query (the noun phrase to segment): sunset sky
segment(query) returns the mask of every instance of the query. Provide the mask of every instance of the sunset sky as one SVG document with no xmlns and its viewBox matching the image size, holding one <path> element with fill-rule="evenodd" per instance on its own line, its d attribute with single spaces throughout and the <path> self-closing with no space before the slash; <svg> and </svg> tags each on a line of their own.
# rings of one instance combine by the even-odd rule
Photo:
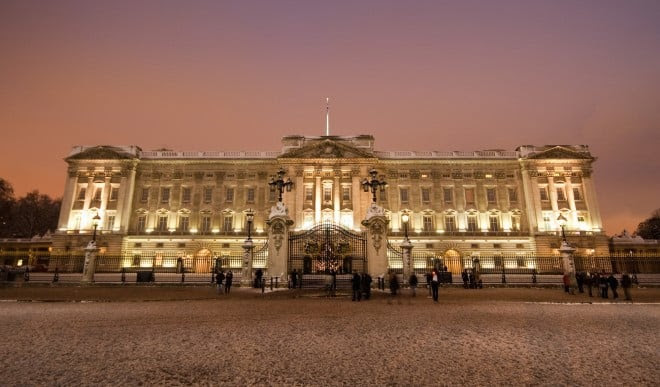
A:
<svg viewBox="0 0 660 387">
<path fill-rule="evenodd" d="M 331 97 L 331 135 L 373 134 L 378 150 L 453 150 L 512 149 L 523 144 L 588 144 L 595 157 L 595 183 L 607 234 L 633 229 L 660 204 L 660 1 L 384 1 L 246 1 L 0 1 L 0 176 L 12 183 L 18 196 L 35 189 L 53 196 L 62 196 L 67 166 L 63 160 L 74 145 L 137 145 L 146 150 L 166 147 L 181 150 L 279 150 L 282 135 L 323 135 L 325 122 L 325 97 Z"/>
</svg>

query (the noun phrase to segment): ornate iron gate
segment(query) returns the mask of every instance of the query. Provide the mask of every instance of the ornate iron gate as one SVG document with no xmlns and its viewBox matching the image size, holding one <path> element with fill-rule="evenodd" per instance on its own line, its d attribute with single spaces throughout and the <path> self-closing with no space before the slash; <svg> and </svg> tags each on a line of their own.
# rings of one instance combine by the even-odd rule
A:
<svg viewBox="0 0 660 387">
<path fill-rule="evenodd" d="M 292 233 L 289 238 L 289 253 L 288 264 L 290 272 L 294 269 L 303 274 L 315 274 L 335 272 L 339 273 L 366 272 L 367 268 L 366 238 L 360 233 L 356 233 L 330 222 L 317 224 L 309 230 L 298 233 Z"/>
</svg>

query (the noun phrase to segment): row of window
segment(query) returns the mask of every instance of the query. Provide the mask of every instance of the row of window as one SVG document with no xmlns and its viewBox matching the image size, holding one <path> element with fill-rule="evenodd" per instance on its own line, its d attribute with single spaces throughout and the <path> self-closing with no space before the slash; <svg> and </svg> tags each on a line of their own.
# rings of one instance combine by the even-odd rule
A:
<svg viewBox="0 0 660 387">
<path fill-rule="evenodd" d="M 475 187 L 464 187 L 463 190 L 465 205 L 472 205 L 476 204 L 477 199 Z M 442 190 L 442 199 L 444 204 L 450 205 L 455 203 L 455 196 L 454 194 L 455 188 L 451 187 L 444 187 Z M 496 204 L 498 199 L 497 190 L 495 187 L 485 187 L 485 196 L 488 204 Z M 399 187 L 399 197 L 401 204 L 407 204 L 410 202 L 409 187 Z M 431 202 L 431 187 L 421 187 L 421 200 L 423 204 L 427 204 Z M 509 203 L 518 203 L 518 193 L 516 187 L 508 187 L 507 190 Z M 381 201 L 387 201 L 387 197 L 385 192 L 381 192 Z"/>
<path fill-rule="evenodd" d="M 540 197 L 542 201 L 550 201 L 549 195 L 548 186 L 540 186 L 539 189 Z M 557 201 L 567 201 L 566 191 L 564 187 L 556 187 Z M 578 187 L 572 187 L 573 197 L 573 201 L 582 201 L 582 196 L 581 189 Z"/>
<path fill-rule="evenodd" d="M 103 191 L 103 187 L 95 187 L 92 197 L 92 201 L 96 201 L 100 202 L 102 197 Z M 118 200 L 119 192 L 119 187 L 111 187 L 109 196 L 108 201 L 114 201 Z M 80 187 L 78 192 L 77 199 L 79 201 L 84 201 L 86 197 L 87 193 L 87 187 Z"/>
<path fill-rule="evenodd" d="M 480 227 L 478 215 L 467 215 L 466 231 L 477 232 L 481 231 L 485 228 L 489 231 L 495 232 L 502 231 L 500 214 L 489 214 L 487 227 Z M 422 231 L 429 232 L 436 231 L 434 215 L 422 215 Z M 456 215 L 443 215 L 444 227 L 444 231 L 449 232 L 457 231 Z M 234 231 L 234 216 L 231 214 L 225 214 L 222 218 L 222 226 L 221 230 L 224 232 L 230 232 Z M 198 231 L 203 232 L 212 232 L 212 219 L 210 215 L 203 215 L 200 219 Z M 155 230 L 163 232 L 169 231 L 169 219 L 168 215 L 159 215 L 157 219 Z M 190 218 L 187 216 L 180 216 L 177 230 L 183 232 L 187 232 L 191 231 Z M 146 232 L 147 215 L 140 215 L 137 219 L 137 232 Z M 515 215 L 511 217 L 511 231 L 520 231 L 520 216 Z"/>
<path fill-rule="evenodd" d="M 169 203 L 172 195 L 172 187 L 160 187 L 159 203 Z M 191 203 L 192 199 L 192 187 L 181 187 L 181 203 L 186 204 Z M 204 203 L 211 203 L 213 200 L 214 187 L 204 187 L 202 191 L 202 199 Z M 255 203 L 256 195 L 255 188 L 250 187 L 246 189 L 246 203 Z M 232 187 L 226 187 L 224 201 L 230 203 L 234 201 L 235 195 L 235 189 Z M 144 203 L 148 202 L 150 192 L 150 188 L 146 187 L 141 189 L 140 202 Z M 276 201 L 276 192 L 272 191 L 269 191 L 269 201 Z"/>
<path fill-rule="evenodd" d="M 230 232 L 234 231 L 234 216 L 231 214 L 225 214 L 222 219 L 222 232 Z M 157 219 L 155 230 L 160 232 L 169 231 L 169 217 L 166 215 L 159 215 Z M 212 231 L 212 220 L 210 215 L 205 215 L 200 218 L 199 227 L 199 231 L 204 233 Z M 181 216 L 179 219 L 177 230 L 183 232 L 187 232 L 191 231 L 190 218 L 187 216 Z M 140 215 L 137 219 L 137 223 L 136 227 L 138 232 L 146 232 L 146 225 L 147 215 Z"/>
<path fill-rule="evenodd" d="M 489 224 L 485 227 L 488 231 L 495 232 L 502 231 L 500 216 L 499 214 L 491 214 L 488 218 Z M 468 215 L 467 218 L 466 230 L 470 232 L 478 232 L 483 230 L 479 223 L 478 216 L 476 215 Z M 454 232 L 458 230 L 455 215 L 443 215 L 444 225 L 444 232 Z M 429 232 L 436 230 L 434 222 L 436 217 L 432 215 L 423 215 L 422 220 L 422 231 Z M 511 231 L 520 231 L 520 216 L 511 216 Z"/>
</svg>

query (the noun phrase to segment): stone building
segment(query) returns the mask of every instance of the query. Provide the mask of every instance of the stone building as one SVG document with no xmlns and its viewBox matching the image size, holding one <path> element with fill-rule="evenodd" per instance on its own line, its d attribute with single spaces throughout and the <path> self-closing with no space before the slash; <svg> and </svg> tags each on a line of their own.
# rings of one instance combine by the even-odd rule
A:
<svg viewBox="0 0 660 387">
<path fill-rule="evenodd" d="M 568 239 L 581 255 L 608 254 L 608 238 L 604 235 L 592 174 L 593 157 L 585 145 L 536 146 L 526 145 L 511 151 L 493 150 L 467 152 L 447 151 L 376 151 L 372 135 L 306 137 L 284 136 L 280 151 L 191 152 L 168 150 L 144 151 L 136 146 L 76 146 L 66 159 L 68 170 L 58 230 L 53 237 L 54 254 L 82 251 L 93 231 L 92 220 L 97 214 L 100 254 L 137 257 L 162 254 L 190 257 L 226 257 L 240 255 L 247 235 L 246 213 L 251 210 L 255 213 L 251 231 L 256 247 L 267 242 L 269 231 L 268 219 L 279 193 L 270 190 L 269 183 L 281 168 L 293 184 L 291 192 L 284 192 L 283 201 L 292 222 L 287 239 L 328 222 L 358 237 L 366 231 L 363 223 L 372 202 L 372 193 L 363 191 L 362 181 L 370 178 L 369 171 L 375 169 L 388 186 L 375 197 L 385 219 L 387 243 L 400 247 L 406 230 L 416 251 L 425 251 L 437 257 L 470 257 L 495 254 L 556 255 L 560 243 L 561 229 L 557 220 L 560 214 L 567 220 L 565 230 Z M 295 265 L 290 257 L 271 258 L 255 264 L 267 268 L 274 265 L 285 272 Z M 377 265 L 379 270 L 396 264 L 391 260 Z M 401 219 L 404 213 L 410 217 L 405 230 Z M 292 249 L 296 241 L 289 239 Z"/>
</svg>

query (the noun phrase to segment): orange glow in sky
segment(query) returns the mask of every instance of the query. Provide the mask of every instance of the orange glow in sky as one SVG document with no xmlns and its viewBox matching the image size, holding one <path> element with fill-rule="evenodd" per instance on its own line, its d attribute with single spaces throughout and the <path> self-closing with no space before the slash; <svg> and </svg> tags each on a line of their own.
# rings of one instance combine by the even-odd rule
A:
<svg viewBox="0 0 660 387">
<path fill-rule="evenodd" d="M 3 0 L 0 6 L 0 176 L 12 183 L 18 196 L 35 189 L 56 197 L 62 194 L 66 172 L 65 158 L 73 145 L 137 145 L 146 150 L 165 147 L 180 150 L 279 150 L 282 135 L 323 135 L 325 131 L 325 97 L 331 97 L 331 135 L 374 134 L 378 150 L 453 150 L 512 149 L 523 144 L 587 144 L 597 159 L 594 176 L 606 233 L 611 234 L 633 228 L 660 205 L 660 165 L 657 154 L 660 141 L 660 2 L 656 1 L 370 1 L 60 1 Z"/>
</svg>

